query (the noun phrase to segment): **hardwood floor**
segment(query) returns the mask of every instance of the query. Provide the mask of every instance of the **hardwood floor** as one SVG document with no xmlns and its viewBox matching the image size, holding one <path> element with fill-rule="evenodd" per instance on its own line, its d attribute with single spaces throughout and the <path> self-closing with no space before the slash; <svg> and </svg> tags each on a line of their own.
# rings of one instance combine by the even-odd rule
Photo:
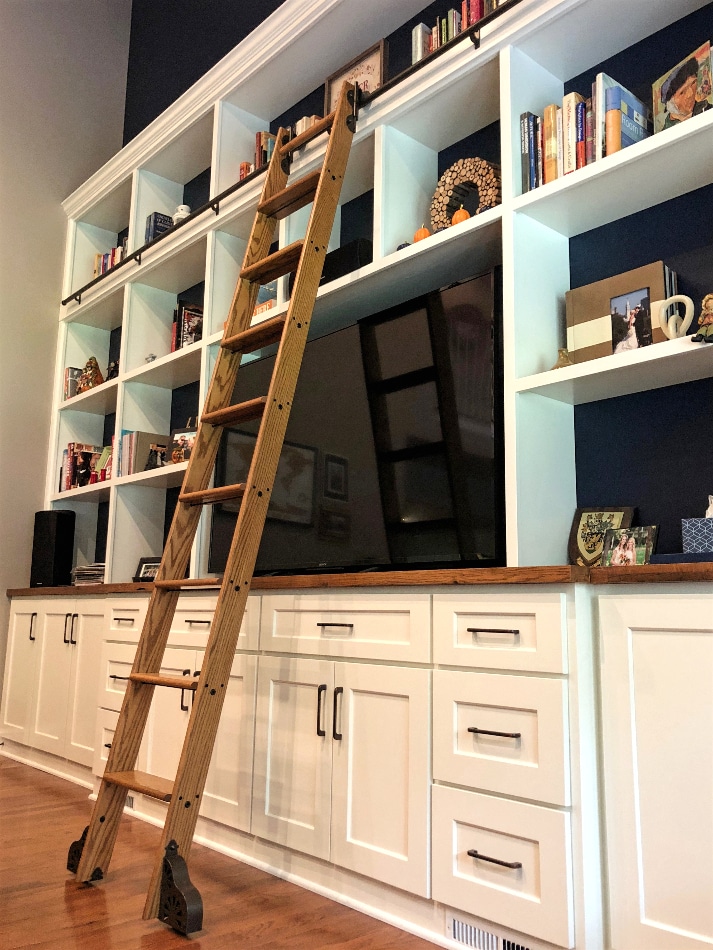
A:
<svg viewBox="0 0 713 950">
<path fill-rule="evenodd" d="M 204 929 L 188 939 L 155 920 L 143 922 L 141 915 L 160 830 L 132 817 L 124 821 L 114 853 L 107 883 L 81 887 L 65 869 L 68 846 L 89 821 L 90 807 L 86 789 L 0 756 L 0 950 L 39 948 L 50 950 L 167 950 L 171 948 L 273 950 L 433 950 L 434 945 L 291 884 L 195 844 L 190 859 L 191 877 L 200 890 L 204 905 Z"/>
</svg>

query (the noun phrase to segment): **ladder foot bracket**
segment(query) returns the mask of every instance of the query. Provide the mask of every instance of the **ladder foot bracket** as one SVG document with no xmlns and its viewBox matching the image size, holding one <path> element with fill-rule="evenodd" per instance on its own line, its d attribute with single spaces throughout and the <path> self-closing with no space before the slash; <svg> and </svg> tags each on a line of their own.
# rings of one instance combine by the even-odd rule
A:
<svg viewBox="0 0 713 950">
<path fill-rule="evenodd" d="M 181 934 L 186 935 L 202 930 L 203 906 L 200 894 L 190 880 L 185 860 L 179 855 L 176 842 L 172 840 L 166 847 L 164 856 L 160 895 L 159 919 Z"/>
<path fill-rule="evenodd" d="M 89 826 L 86 826 L 80 838 L 71 844 L 68 852 L 67 865 L 67 870 L 75 874 L 77 872 L 89 829 Z M 98 866 L 91 875 L 90 882 L 102 880 L 104 874 Z"/>
</svg>

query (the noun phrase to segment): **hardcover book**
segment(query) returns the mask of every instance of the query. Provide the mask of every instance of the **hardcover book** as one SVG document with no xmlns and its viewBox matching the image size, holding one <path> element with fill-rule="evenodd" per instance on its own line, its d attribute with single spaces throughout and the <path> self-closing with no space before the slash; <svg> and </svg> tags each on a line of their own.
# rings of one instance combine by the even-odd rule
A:
<svg viewBox="0 0 713 950">
<path fill-rule="evenodd" d="M 571 92 L 564 96 L 562 104 L 563 124 L 563 174 L 568 174 L 576 170 L 577 166 L 577 121 L 576 112 L 578 103 L 584 102 L 584 98 L 578 92 Z"/>
<path fill-rule="evenodd" d="M 152 241 L 161 234 L 170 229 L 173 225 L 173 218 L 169 215 L 157 212 L 154 212 L 147 216 L 145 232 L 145 243 Z"/>
<path fill-rule="evenodd" d="M 431 30 L 425 23 L 419 23 L 412 29 L 412 49 L 411 62 L 413 64 L 425 58 L 430 53 L 431 39 Z"/>
<path fill-rule="evenodd" d="M 69 399 L 76 395 L 78 383 L 83 371 L 81 368 L 75 367 L 65 367 L 63 394 L 65 400 Z"/>
<path fill-rule="evenodd" d="M 675 276 L 661 260 L 632 270 L 567 292 L 565 296 L 567 331 L 567 346 L 571 359 L 576 363 L 644 347 L 667 339 L 659 323 L 660 303 L 675 292 Z"/>
<path fill-rule="evenodd" d="M 710 109 L 713 105 L 713 94 L 711 70 L 711 41 L 706 42 L 653 83 L 652 90 L 654 121 L 654 132 L 677 126 L 680 122 Z"/>
<path fill-rule="evenodd" d="M 618 83 L 605 90 L 605 128 L 606 154 L 609 155 L 645 138 L 651 134 L 651 111 L 644 103 Z"/>
<path fill-rule="evenodd" d="M 554 181 L 558 177 L 557 160 L 557 115 L 559 107 L 555 104 L 551 104 L 545 107 L 543 117 L 543 183 Z"/>
</svg>

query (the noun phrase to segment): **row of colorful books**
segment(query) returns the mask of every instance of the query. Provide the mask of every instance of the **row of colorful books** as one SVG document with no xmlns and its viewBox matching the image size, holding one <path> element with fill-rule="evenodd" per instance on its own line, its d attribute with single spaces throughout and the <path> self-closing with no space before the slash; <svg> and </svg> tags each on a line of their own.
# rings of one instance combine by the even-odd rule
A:
<svg viewBox="0 0 713 950">
<path fill-rule="evenodd" d="M 98 253 L 94 255 L 93 273 L 93 277 L 98 277 L 106 273 L 123 260 L 126 255 L 127 242 L 125 241 L 104 253 Z"/>
<path fill-rule="evenodd" d="M 65 491 L 91 484 L 111 478 L 112 464 L 112 445 L 101 446 L 71 441 L 63 451 L 59 482 L 59 491 Z"/>
<path fill-rule="evenodd" d="M 202 305 L 183 303 L 179 301 L 176 310 L 174 308 L 171 338 L 171 353 L 183 347 L 202 340 L 203 330 L 203 309 Z"/>
<path fill-rule="evenodd" d="M 171 440 L 168 435 L 137 430 L 122 430 L 121 438 L 119 443 L 118 472 L 120 476 L 124 476 L 161 467 L 168 463 L 167 454 Z"/>
<path fill-rule="evenodd" d="M 551 103 L 545 109 L 542 116 L 528 111 L 520 115 L 522 191 L 526 192 L 548 183 L 602 158 L 617 152 L 713 107 L 713 89 L 710 41 L 706 41 L 688 57 L 680 62 L 652 84 L 651 103 L 642 101 L 619 82 L 603 72 L 597 74 L 588 98 L 574 91 L 564 96 L 561 103 Z"/>
<path fill-rule="evenodd" d="M 460 10 L 453 8 L 449 10 L 445 16 L 437 16 L 435 25 L 431 26 L 421 22 L 412 29 L 412 64 L 421 60 L 437 49 L 444 45 L 498 7 L 500 0 L 462 0 Z"/>
</svg>

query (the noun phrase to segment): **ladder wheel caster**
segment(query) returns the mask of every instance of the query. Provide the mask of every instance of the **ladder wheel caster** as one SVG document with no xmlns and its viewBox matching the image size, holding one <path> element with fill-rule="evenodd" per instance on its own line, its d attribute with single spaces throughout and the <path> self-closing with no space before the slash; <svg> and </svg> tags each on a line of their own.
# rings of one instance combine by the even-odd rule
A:
<svg viewBox="0 0 713 950">
<path fill-rule="evenodd" d="M 69 848 L 67 860 L 67 870 L 72 873 L 76 874 L 80 862 L 89 828 L 89 826 L 86 826 L 80 838 L 72 843 Z"/>
<path fill-rule="evenodd" d="M 176 842 L 172 840 L 166 847 L 163 866 L 160 895 L 159 920 L 166 923 L 176 931 L 184 935 L 192 934 L 202 929 L 203 905 L 200 894 L 190 880 L 185 860 L 179 855 Z"/>
</svg>

